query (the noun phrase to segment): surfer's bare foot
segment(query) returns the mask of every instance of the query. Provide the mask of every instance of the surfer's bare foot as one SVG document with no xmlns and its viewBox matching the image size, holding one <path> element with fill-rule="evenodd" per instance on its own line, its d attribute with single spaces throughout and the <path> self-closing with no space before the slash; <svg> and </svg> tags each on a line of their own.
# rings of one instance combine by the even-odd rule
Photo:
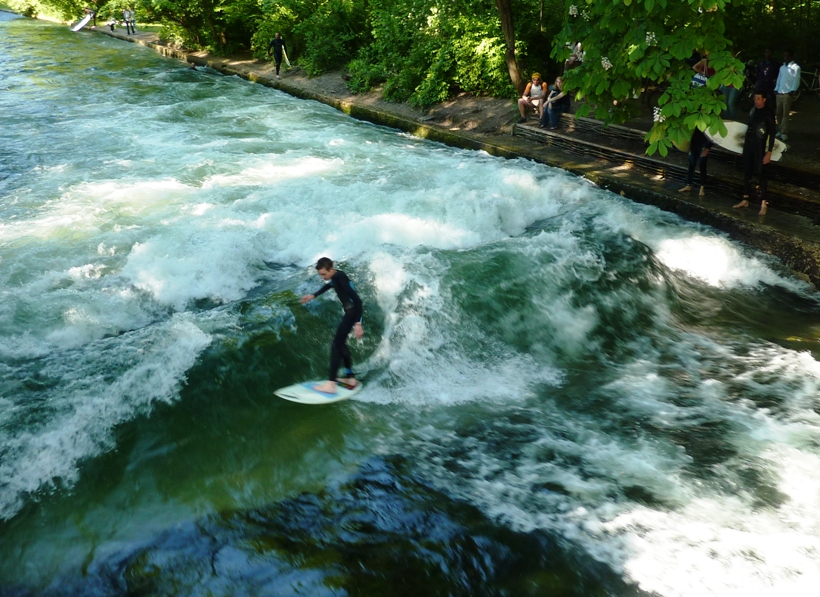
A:
<svg viewBox="0 0 820 597">
<path fill-rule="evenodd" d="M 761 202 L 761 208 L 759 212 L 759 215 L 766 215 L 767 212 L 768 202 L 764 200 L 764 201 Z"/>
<path fill-rule="evenodd" d="M 336 394 L 336 382 L 332 381 L 328 381 L 323 384 L 317 386 L 313 386 L 313 389 L 318 392 L 329 394 Z"/>
<path fill-rule="evenodd" d="M 701 186 L 699 192 L 699 196 L 702 197 L 706 195 L 705 186 Z"/>
<path fill-rule="evenodd" d="M 355 388 L 359 383 L 357 379 L 353 378 L 343 378 L 338 380 L 339 383 L 350 388 L 351 389 Z"/>
<path fill-rule="evenodd" d="M 679 192 L 684 193 L 682 192 L 687 192 L 691 191 L 691 186 L 689 185 L 687 185 L 680 189 L 679 188 Z"/>
<path fill-rule="evenodd" d="M 740 208 L 747 208 L 749 205 L 749 200 L 744 198 L 742 201 L 734 205 L 733 208 L 737 209 Z"/>
</svg>

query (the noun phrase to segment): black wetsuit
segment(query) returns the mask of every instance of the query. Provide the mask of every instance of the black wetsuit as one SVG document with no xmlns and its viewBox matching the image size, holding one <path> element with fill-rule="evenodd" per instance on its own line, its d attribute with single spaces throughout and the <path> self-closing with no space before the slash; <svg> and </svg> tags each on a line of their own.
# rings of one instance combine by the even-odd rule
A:
<svg viewBox="0 0 820 597">
<path fill-rule="evenodd" d="M 270 41 L 267 51 L 268 55 L 273 47 L 273 52 L 275 64 L 276 74 L 279 75 L 280 67 L 283 57 L 283 51 L 286 52 L 286 46 L 285 41 L 281 38 L 275 38 Z"/>
<path fill-rule="evenodd" d="M 705 134 L 696 127 L 692 134 L 688 156 L 689 164 L 686 184 L 691 186 L 693 184 L 695 168 L 698 164 L 700 167 L 700 185 L 704 186 L 706 181 L 707 175 L 708 154 L 704 157 L 702 154 L 705 149 L 711 149 L 714 143 L 708 139 Z"/>
<path fill-rule="evenodd" d="M 353 377 L 352 364 L 349 350 L 346 344 L 347 338 L 356 323 L 361 322 L 363 311 L 362 301 L 356 292 L 352 283 L 346 274 L 337 269 L 329 282 L 313 295 L 317 297 L 333 287 L 344 309 L 344 315 L 332 342 L 329 380 L 336 381 L 340 364 L 344 362 L 347 377 Z"/>
<path fill-rule="evenodd" d="M 764 154 L 772 151 L 775 140 L 776 126 L 774 114 L 767 106 L 761 109 L 753 108 L 744 140 L 743 152 L 744 176 L 744 196 L 750 196 L 751 180 L 754 175 L 758 177 L 760 189 L 760 197 L 763 201 L 767 200 L 767 194 L 766 169 L 763 163 Z"/>
</svg>

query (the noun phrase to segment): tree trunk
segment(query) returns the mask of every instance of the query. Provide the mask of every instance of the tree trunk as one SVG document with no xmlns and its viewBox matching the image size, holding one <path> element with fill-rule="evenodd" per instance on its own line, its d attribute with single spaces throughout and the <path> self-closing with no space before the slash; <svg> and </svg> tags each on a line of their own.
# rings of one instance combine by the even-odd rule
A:
<svg viewBox="0 0 820 597">
<path fill-rule="evenodd" d="M 515 33 L 513 23 L 513 18 L 511 4 L 511 0 L 495 0 L 495 4 L 499 14 L 506 46 L 505 59 L 511 80 L 513 84 L 519 93 L 523 93 L 526 84 L 522 78 L 516 59 L 515 42 Z"/>
</svg>

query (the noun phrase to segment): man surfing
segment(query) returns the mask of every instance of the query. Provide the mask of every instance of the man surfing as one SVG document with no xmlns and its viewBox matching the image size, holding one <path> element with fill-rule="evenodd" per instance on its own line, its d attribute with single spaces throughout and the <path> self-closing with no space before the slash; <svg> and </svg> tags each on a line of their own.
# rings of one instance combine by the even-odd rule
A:
<svg viewBox="0 0 820 597">
<path fill-rule="evenodd" d="M 332 288 L 335 290 L 344 310 L 344 314 L 341 322 L 338 327 L 331 346 L 330 372 L 328 381 L 312 388 L 317 391 L 328 394 L 336 394 L 337 381 L 350 388 L 355 388 L 358 384 L 352 369 L 352 362 L 349 350 L 346 344 L 349 333 L 353 330 L 355 337 L 360 340 L 363 336 L 362 319 L 363 309 L 361 300 L 348 276 L 344 272 L 335 269 L 332 260 L 326 257 L 322 257 L 317 261 L 316 270 L 320 277 L 327 283 L 314 294 L 306 295 L 301 298 L 301 303 L 305 304 Z M 345 377 L 339 380 L 337 376 L 339 367 L 343 361 L 345 368 Z"/>
</svg>

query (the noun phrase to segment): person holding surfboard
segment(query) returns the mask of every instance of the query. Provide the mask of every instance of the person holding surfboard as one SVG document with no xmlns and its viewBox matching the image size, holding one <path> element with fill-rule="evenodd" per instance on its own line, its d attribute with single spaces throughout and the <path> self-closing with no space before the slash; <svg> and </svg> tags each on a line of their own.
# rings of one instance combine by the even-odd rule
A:
<svg viewBox="0 0 820 597">
<path fill-rule="evenodd" d="M 276 77 L 280 79 L 280 68 L 283 57 L 286 53 L 286 45 L 279 32 L 278 31 L 270 42 L 267 50 L 267 54 L 270 55 L 271 49 L 273 49 Z"/>
<path fill-rule="evenodd" d="M 363 337 L 362 321 L 363 307 L 361 300 L 348 276 L 343 272 L 334 268 L 333 261 L 326 257 L 318 259 L 316 266 L 317 274 L 327 283 L 315 293 L 301 297 L 301 304 L 309 302 L 332 288 L 342 304 L 344 315 L 338 327 L 331 346 L 331 353 L 329 379 L 323 384 L 312 387 L 316 391 L 328 394 L 336 394 L 337 381 L 349 388 L 354 388 L 359 384 L 352 370 L 352 361 L 349 350 L 346 344 L 348 336 L 352 329 L 357 340 Z M 345 368 L 345 378 L 339 380 L 337 376 L 339 368 L 343 361 Z"/>
<path fill-rule="evenodd" d="M 765 215 L 768 207 L 766 173 L 765 165 L 770 163 L 775 142 L 776 127 L 774 114 L 766 105 L 767 101 L 766 96 L 760 92 L 756 92 L 754 96 L 755 107 L 752 111 L 745 136 L 742 157 L 744 165 L 744 192 L 742 201 L 732 207 L 737 208 L 748 208 L 751 189 L 751 180 L 753 175 L 757 176 L 759 183 L 761 202 L 761 207 L 759 215 Z"/>
</svg>

